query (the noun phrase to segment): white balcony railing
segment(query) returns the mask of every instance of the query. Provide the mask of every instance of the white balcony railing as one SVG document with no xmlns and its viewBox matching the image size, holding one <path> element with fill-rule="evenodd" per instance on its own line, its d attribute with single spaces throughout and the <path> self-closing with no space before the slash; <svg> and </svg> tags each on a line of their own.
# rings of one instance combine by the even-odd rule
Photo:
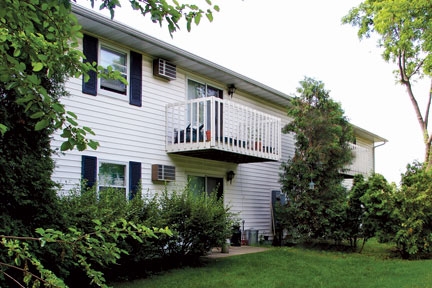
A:
<svg viewBox="0 0 432 288">
<path fill-rule="evenodd" d="M 350 148 L 353 152 L 354 154 L 354 158 L 352 164 L 347 167 L 348 169 L 347 173 L 351 175 L 360 174 L 366 176 L 370 175 L 371 172 L 373 172 L 373 168 L 374 166 L 372 157 L 370 149 L 357 145 L 353 144 L 350 144 Z"/>
<path fill-rule="evenodd" d="M 178 152 L 183 151 L 215 149 L 263 158 L 270 160 L 279 160 L 281 156 L 281 123 L 280 118 L 261 112 L 239 104 L 214 97 L 206 97 L 167 105 L 166 110 L 166 146 L 167 152 Z"/>
</svg>

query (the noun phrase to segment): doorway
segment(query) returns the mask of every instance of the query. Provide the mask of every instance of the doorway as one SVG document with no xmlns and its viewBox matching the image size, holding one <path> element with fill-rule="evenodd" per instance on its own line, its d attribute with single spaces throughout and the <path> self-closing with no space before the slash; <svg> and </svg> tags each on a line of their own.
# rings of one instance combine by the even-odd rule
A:
<svg viewBox="0 0 432 288">
<path fill-rule="evenodd" d="M 189 188 L 197 195 L 200 193 L 205 193 L 209 194 L 213 192 L 216 192 L 217 198 L 219 199 L 223 198 L 223 178 L 214 177 L 202 176 L 188 176 L 188 178 Z"/>
</svg>

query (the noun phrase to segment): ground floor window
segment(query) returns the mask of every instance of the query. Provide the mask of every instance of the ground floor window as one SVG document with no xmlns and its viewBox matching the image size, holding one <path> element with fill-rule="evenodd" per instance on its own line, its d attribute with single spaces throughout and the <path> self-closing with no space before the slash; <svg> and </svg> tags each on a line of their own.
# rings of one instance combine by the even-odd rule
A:
<svg viewBox="0 0 432 288">
<path fill-rule="evenodd" d="M 223 196 L 223 178 L 212 177 L 204 176 L 195 176 L 189 175 L 188 178 L 189 187 L 192 191 L 198 195 L 200 193 L 208 193 L 208 194 L 213 192 L 216 191 L 218 198 L 222 198 Z"/>
<path fill-rule="evenodd" d="M 99 162 L 99 168 L 98 179 L 99 177 L 98 186 L 100 191 L 109 187 L 115 188 L 127 195 L 127 186 L 126 179 L 125 175 L 127 175 L 127 165 L 123 164 L 104 162 Z"/>
<path fill-rule="evenodd" d="M 81 177 L 86 187 L 94 187 L 99 191 L 106 189 L 109 187 L 115 188 L 122 192 L 127 198 L 132 199 L 138 191 L 140 186 L 142 171 L 142 166 L 140 162 L 128 161 L 130 162 L 119 162 L 102 159 L 92 156 L 83 155 L 82 158 Z"/>
</svg>

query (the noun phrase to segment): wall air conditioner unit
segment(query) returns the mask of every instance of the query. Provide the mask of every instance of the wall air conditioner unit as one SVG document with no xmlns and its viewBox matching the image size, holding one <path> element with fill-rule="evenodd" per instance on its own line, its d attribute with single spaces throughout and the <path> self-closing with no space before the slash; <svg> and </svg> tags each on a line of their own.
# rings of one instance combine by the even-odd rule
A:
<svg viewBox="0 0 432 288">
<path fill-rule="evenodd" d="M 152 167 L 152 181 L 175 181 L 175 166 L 164 165 L 158 164 L 153 164 Z"/>
<path fill-rule="evenodd" d="M 164 59 L 158 58 L 153 61 L 153 75 L 156 76 L 166 79 L 171 80 L 175 80 L 176 78 L 176 65 L 173 64 Z"/>
</svg>

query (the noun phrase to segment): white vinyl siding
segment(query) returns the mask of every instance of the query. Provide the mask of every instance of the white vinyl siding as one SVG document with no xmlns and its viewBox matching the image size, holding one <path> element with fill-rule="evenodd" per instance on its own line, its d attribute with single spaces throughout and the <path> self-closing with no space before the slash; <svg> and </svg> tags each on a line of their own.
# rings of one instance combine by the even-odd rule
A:
<svg viewBox="0 0 432 288">
<path fill-rule="evenodd" d="M 77 114 L 79 123 L 92 128 L 97 136 L 88 136 L 99 142 L 100 146 L 97 150 L 71 151 L 55 156 L 56 168 L 52 178 L 63 185 L 63 193 L 79 185 L 81 177 L 81 155 L 95 156 L 105 162 L 124 163 L 135 161 L 142 163 L 142 174 L 141 178 L 143 195 L 150 197 L 164 189 L 164 184 L 151 181 L 151 164 L 171 165 L 176 167 L 176 181 L 168 183 L 168 189 L 182 189 L 187 182 L 187 175 L 206 176 L 224 179 L 224 203 L 230 207 L 232 212 L 239 213 L 238 218 L 245 221 L 245 229 L 258 229 L 260 234 L 271 235 L 271 190 L 280 190 L 279 175 L 280 162 L 269 162 L 237 165 L 229 162 L 207 160 L 176 155 L 167 155 L 165 148 L 165 104 L 183 101 L 187 98 L 187 78 L 200 79 L 199 75 L 190 75 L 177 66 L 177 79 L 167 82 L 154 77 L 152 71 L 152 58 L 143 54 L 142 71 L 142 107 L 132 106 L 126 101 L 107 95 L 101 90 L 96 97 L 81 93 L 82 80 L 72 78 L 67 82 L 66 87 L 72 96 L 61 99 L 67 109 Z M 257 97 L 236 92 L 232 98 L 227 96 L 227 91 L 224 91 L 224 98 L 282 118 L 282 126 L 287 123 L 286 108 L 260 101 Z M 294 147 L 292 135 L 282 135 L 282 161 L 293 155 Z M 225 180 L 227 171 L 235 171 L 235 176 L 231 184 Z M 53 143 L 53 148 L 58 148 L 62 142 L 58 132 Z M 205 82 L 214 87 L 225 87 L 224 83 L 215 83 L 205 78 Z"/>
</svg>

